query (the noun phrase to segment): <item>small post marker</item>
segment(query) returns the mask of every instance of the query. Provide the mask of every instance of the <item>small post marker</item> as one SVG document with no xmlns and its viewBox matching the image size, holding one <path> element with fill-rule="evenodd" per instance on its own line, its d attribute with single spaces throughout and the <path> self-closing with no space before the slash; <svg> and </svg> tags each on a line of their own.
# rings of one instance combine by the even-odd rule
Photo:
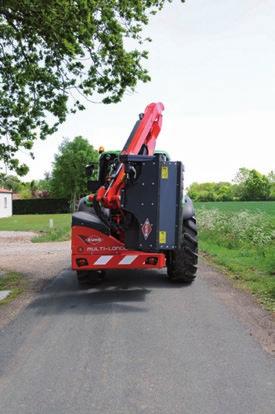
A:
<svg viewBox="0 0 275 414">
<path fill-rule="evenodd" d="M 53 219 L 49 219 L 49 227 L 51 230 L 54 226 L 54 222 Z"/>
</svg>

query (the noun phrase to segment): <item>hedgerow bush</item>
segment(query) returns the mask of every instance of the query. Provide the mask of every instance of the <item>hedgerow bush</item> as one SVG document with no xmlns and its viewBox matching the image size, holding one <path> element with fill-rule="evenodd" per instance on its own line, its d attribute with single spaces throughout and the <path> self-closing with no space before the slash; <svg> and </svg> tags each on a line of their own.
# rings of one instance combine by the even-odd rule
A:
<svg viewBox="0 0 275 414">
<path fill-rule="evenodd" d="M 197 217 L 199 230 L 202 237 L 211 239 L 224 246 L 229 248 L 246 247 L 256 248 L 262 251 L 264 247 L 270 244 L 275 237 L 275 232 L 268 217 L 263 212 L 253 213 L 247 211 L 243 211 L 236 213 L 225 213 L 215 209 L 209 209 L 201 208 L 197 210 Z"/>
</svg>

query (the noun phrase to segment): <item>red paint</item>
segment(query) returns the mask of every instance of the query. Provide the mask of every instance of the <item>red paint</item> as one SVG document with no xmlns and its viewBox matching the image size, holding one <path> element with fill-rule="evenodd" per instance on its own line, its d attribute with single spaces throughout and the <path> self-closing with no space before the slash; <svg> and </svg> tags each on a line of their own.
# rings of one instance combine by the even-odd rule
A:
<svg viewBox="0 0 275 414">
<path fill-rule="evenodd" d="M 162 124 L 162 112 L 165 106 L 161 103 L 151 103 L 146 108 L 143 116 L 136 131 L 129 144 L 121 153 L 123 155 L 138 155 L 143 145 L 146 145 L 148 150 L 148 156 L 152 156 L 155 150 L 156 140 L 160 132 Z M 123 163 L 121 163 L 116 176 L 110 183 L 107 189 L 102 185 L 97 192 L 97 201 L 99 201 L 107 208 L 115 209 L 120 208 L 120 196 L 122 188 L 125 186 L 125 167 Z"/>
<path fill-rule="evenodd" d="M 131 269 L 162 268 L 166 266 L 166 256 L 162 253 L 144 252 L 126 249 L 123 243 L 111 236 L 106 235 L 96 230 L 80 226 L 74 226 L 72 229 L 72 270 L 80 270 L 80 268 L 77 264 L 76 259 L 86 259 L 89 265 L 85 266 L 81 266 L 81 270 L 112 269 Z M 101 256 L 113 256 L 107 264 L 103 265 L 95 265 L 95 263 Z M 137 256 L 132 263 L 121 265 L 119 264 L 126 256 Z M 103 241 L 96 243 L 87 243 L 87 239 L 101 238 Z M 151 258 L 152 256 L 157 258 L 157 264 L 153 264 L 153 262 L 146 263 L 146 259 Z M 79 253 L 79 248 L 84 249 Z"/>
</svg>

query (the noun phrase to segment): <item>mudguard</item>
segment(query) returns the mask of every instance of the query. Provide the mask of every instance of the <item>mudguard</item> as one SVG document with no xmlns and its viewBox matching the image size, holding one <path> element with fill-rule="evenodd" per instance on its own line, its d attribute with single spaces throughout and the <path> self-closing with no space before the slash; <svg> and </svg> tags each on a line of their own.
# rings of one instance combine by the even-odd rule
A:
<svg viewBox="0 0 275 414">
<path fill-rule="evenodd" d="M 195 215 L 195 211 L 192 200 L 191 199 L 189 196 L 185 196 L 184 198 L 183 209 L 183 220 L 186 220 L 190 218 Z"/>
<path fill-rule="evenodd" d="M 93 212 L 93 209 L 85 203 L 85 201 L 86 197 L 82 197 L 84 198 L 81 198 L 79 202 L 77 211 Z"/>
</svg>

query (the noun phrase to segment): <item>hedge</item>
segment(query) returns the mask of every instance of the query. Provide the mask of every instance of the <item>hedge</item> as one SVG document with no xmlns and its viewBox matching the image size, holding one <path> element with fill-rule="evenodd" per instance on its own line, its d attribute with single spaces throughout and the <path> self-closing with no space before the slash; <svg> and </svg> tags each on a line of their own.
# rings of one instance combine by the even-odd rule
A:
<svg viewBox="0 0 275 414">
<path fill-rule="evenodd" d="M 17 215 L 28 214 L 44 214 L 65 213 L 70 213 L 70 204 L 68 200 L 64 199 L 23 199 L 21 200 L 13 200 L 13 214 Z"/>
</svg>

